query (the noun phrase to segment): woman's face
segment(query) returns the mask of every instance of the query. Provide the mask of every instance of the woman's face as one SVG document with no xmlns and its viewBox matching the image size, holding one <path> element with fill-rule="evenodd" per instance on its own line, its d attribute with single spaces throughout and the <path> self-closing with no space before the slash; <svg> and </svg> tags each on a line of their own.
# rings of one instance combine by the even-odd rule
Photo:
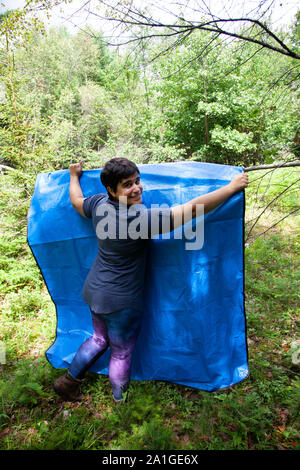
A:
<svg viewBox="0 0 300 470">
<path fill-rule="evenodd" d="M 133 175 L 123 179 L 118 184 L 115 193 L 109 186 L 107 189 L 118 202 L 120 197 L 127 197 L 127 205 L 138 204 L 142 204 L 142 196 L 143 188 L 140 180 L 140 176 L 138 172 L 133 174 Z"/>
</svg>

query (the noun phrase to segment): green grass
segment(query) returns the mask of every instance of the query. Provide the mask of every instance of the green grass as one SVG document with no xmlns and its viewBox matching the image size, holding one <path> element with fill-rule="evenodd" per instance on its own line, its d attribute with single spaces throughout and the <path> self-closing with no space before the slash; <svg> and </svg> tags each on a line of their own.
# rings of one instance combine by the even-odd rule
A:
<svg viewBox="0 0 300 470">
<path fill-rule="evenodd" d="M 250 375 L 248 379 L 228 390 L 209 393 L 165 382 L 151 381 L 143 382 L 133 381 L 128 403 L 118 407 L 113 402 L 107 376 L 91 374 L 83 386 L 84 400 L 81 404 L 64 402 L 53 393 L 51 384 L 63 371 L 56 370 L 46 361 L 44 353 L 54 340 L 56 323 L 55 310 L 26 241 L 26 217 L 33 185 L 20 174 L 1 176 L 1 227 L 0 252 L 1 274 L 0 280 L 2 309 L 1 316 L 0 339 L 6 350 L 6 364 L 0 365 L 0 449 L 125 449 L 167 450 L 180 449 L 194 450 L 269 449 L 299 449 L 299 367 L 292 362 L 292 343 L 296 340 L 299 318 L 298 292 L 299 280 L 299 267 L 298 263 L 299 241 L 295 227 L 296 218 L 291 218 L 266 236 L 253 239 L 245 251 L 246 274 L 246 304 Z M 277 206 L 273 214 L 280 217 L 282 209 Z M 249 202 L 253 202 L 253 190 L 249 190 Z M 259 235 L 261 228 L 259 224 L 254 233 Z"/>
</svg>

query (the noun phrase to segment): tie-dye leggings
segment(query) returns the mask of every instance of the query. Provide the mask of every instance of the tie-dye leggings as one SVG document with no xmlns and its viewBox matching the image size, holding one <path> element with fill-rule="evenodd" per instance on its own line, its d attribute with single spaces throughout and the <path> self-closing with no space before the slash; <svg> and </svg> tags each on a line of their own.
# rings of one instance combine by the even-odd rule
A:
<svg viewBox="0 0 300 470">
<path fill-rule="evenodd" d="M 69 373 L 75 378 L 81 379 L 95 361 L 110 347 L 111 353 L 109 368 L 109 378 L 112 388 L 114 398 L 116 401 L 122 399 L 123 393 L 128 389 L 130 378 L 131 357 L 140 329 L 140 317 L 141 313 L 132 309 L 124 309 L 108 314 L 100 314 L 92 312 L 92 318 L 94 330 L 94 334 L 83 343 L 77 352 L 69 368 Z"/>
</svg>

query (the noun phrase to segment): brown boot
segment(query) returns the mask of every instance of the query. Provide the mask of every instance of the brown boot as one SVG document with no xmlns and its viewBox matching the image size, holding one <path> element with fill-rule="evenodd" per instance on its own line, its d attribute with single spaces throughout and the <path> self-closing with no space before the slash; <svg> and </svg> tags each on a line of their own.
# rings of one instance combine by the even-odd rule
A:
<svg viewBox="0 0 300 470">
<path fill-rule="evenodd" d="M 80 401 L 82 397 L 80 394 L 80 386 L 84 380 L 84 379 L 79 380 L 74 378 L 67 372 L 66 374 L 58 378 L 52 385 L 54 391 L 66 401 Z"/>
</svg>

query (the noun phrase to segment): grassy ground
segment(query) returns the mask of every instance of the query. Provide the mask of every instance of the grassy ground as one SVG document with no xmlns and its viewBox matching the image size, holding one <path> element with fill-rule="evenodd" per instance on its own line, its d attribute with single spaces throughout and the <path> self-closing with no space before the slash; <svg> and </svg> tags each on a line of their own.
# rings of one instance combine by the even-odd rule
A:
<svg viewBox="0 0 300 470">
<path fill-rule="evenodd" d="M 2 311 L 1 316 L 0 338 L 2 349 L 1 381 L 0 434 L 0 449 L 155 449 L 198 449 L 299 449 L 299 379 L 300 369 L 292 360 L 292 344 L 297 338 L 299 269 L 297 269 L 299 246 L 296 217 L 290 217 L 263 236 L 253 239 L 271 225 L 262 217 L 252 231 L 246 246 L 246 304 L 250 377 L 227 391 L 209 393 L 169 383 L 150 381 L 141 383 L 133 380 L 131 398 L 125 406 L 116 407 L 112 401 L 108 377 L 91 374 L 83 387 L 85 397 L 82 403 L 65 402 L 53 394 L 51 384 L 63 371 L 53 369 L 43 355 L 54 340 L 56 323 L 55 310 L 26 242 L 26 216 L 33 188 L 33 181 L 17 173 L 1 176 L 1 225 L 0 256 L 1 274 L 0 278 Z M 253 203 L 268 204 L 274 196 L 265 183 L 256 180 L 248 191 L 247 228 L 251 227 L 251 219 L 257 209 Z M 285 206 L 278 204 L 269 216 L 276 221 L 295 205 L 295 194 L 290 194 Z M 6 361 L 3 360 L 3 348 L 6 354 Z"/>
</svg>

